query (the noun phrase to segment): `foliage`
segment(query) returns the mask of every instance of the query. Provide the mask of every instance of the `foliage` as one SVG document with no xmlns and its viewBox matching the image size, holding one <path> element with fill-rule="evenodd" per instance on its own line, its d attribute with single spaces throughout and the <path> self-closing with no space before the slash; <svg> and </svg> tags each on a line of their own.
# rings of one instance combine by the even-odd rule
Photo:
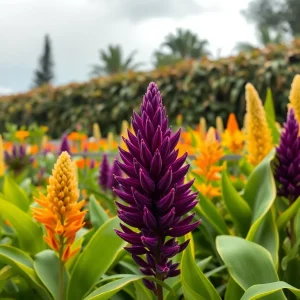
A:
<svg viewBox="0 0 300 300">
<path fill-rule="evenodd" d="M 32 124 L 35 120 L 39 125 L 47 125 L 51 136 L 60 137 L 63 132 L 74 130 L 79 123 L 88 133 L 92 132 L 93 123 L 97 122 L 101 127 L 104 137 L 110 131 L 118 132 L 121 127 L 122 120 L 129 120 L 133 109 L 138 109 L 140 101 L 149 82 L 155 80 L 161 89 L 171 122 L 175 122 L 176 117 L 180 112 L 184 117 L 183 124 L 191 126 L 198 124 L 200 116 L 205 116 L 209 124 L 213 124 L 216 116 L 221 116 L 224 121 L 230 112 L 235 112 L 241 125 L 245 110 L 244 87 L 247 82 L 252 81 L 264 100 L 268 86 L 272 89 L 277 117 L 277 121 L 283 122 L 286 112 L 287 97 L 293 75 L 300 71 L 300 41 L 296 40 L 290 47 L 284 45 L 270 46 L 262 50 L 256 50 L 250 53 L 242 53 L 237 56 L 214 61 L 204 59 L 179 63 L 176 67 L 165 67 L 151 72 L 135 73 L 130 72 L 103 78 L 95 79 L 83 84 L 72 84 L 55 88 L 47 86 L 36 89 L 24 94 L 13 95 L 0 98 L 0 131 L 3 131 L 5 122 L 12 122 L 19 126 Z"/>
<path fill-rule="evenodd" d="M 91 74 L 94 76 L 107 75 L 114 74 L 136 69 L 142 64 L 138 63 L 134 63 L 134 56 L 136 55 L 136 51 L 131 52 L 128 57 L 124 58 L 121 46 L 117 45 L 118 46 L 109 45 L 107 51 L 103 50 L 100 50 L 100 60 L 102 63 L 102 65 L 94 65 L 92 69 Z"/>
</svg>

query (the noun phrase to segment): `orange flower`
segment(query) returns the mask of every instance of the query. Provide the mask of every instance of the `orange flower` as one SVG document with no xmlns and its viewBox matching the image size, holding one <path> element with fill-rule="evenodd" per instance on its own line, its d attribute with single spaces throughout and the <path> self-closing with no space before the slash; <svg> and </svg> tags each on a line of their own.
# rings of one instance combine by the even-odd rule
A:
<svg viewBox="0 0 300 300">
<path fill-rule="evenodd" d="M 219 172 L 221 171 L 222 167 L 216 165 L 224 154 L 219 142 L 217 141 L 216 137 L 215 128 L 210 128 L 207 134 L 205 139 L 199 147 L 199 154 L 194 162 L 197 168 L 193 172 L 203 177 L 204 183 L 199 184 L 195 183 L 195 185 L 199 190 L 199 191 L 208 196 L 213 197 L 219 194 L 219 187 L 215 188 L 212 186 L 212 182 L 218 182 L 220 178 Z"/>
<path fill-rule="evenodd" d="M 87 139 L 87 135 L 83 134 L 84 133 L 75 132 L 71 132 L 68 136 L 68 140 L 73 141 L 82 141 Z"/>
<path fill-rule="evenodd" d="M 30 148 L 30 154 L 37 154 L 39 150 L 39 149 L 38 145 L 34 145 L 30 146 L 29 150 Z"/>
<path fill-rule="evenodd" d="M 49 184 L 47 187 L 48 194 L 45 196 L 41 194 L 39 198 L 35 198 L 36 202 L 42 206 L 42 208 L 33 208 L 34 217 L 39 222 L 44 223 L 47 233 L 44 239 L 51 248 L 59 253 L 60 260 L 65 262 L 75 254 L 76 254 L 79 248 L 71 250 L 71 246 L 74 242 L 76 233 L 85 224 L 83 222 L 86 211 L 79 211 L 85 203 L 85 201 L 77 202 L 79 195 L 78 186 L 75 173 L 74 166 L 68 153 L 66 152 L 62 152 L 57 161 L 52 172 L 52 176 L 49 179 Z"/>
<path fill-rule="evenodd" d="M 244 142 L 245 138 L 243 133 L 239 128 L 235 115 L 235 114 L 231 113 L 229 116 L 226 129 L 222 135 L 222 146 L 226 148 L 232 153 L 237 153 L 235 154 L 241 153 L 244 147 Z"/>
<path fill-rule="evenodd" d="M 20 140 L 21 141 L 22 141 L 29 136 L 29 132 L 24 130 L 20 130 L 15 133 L 16 138 Z"/>
</svg>

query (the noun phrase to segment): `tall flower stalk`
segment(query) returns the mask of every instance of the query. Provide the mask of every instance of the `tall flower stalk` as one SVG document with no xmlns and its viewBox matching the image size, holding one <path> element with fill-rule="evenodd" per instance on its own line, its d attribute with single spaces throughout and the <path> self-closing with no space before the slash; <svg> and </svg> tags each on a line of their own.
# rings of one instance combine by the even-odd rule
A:
<svg viewBox="0 0 300 300">
<path fill-rule="evenodd" d="M 44 238 L 50 248 L 57 252 L 59 257 L 59 280 L 60 300 L 64 300 L 64 293 L 63 284 L 64 280 L 63 276 L 64 270 L 64 263 L 79 251 L 81 248 L 71 249 L 71 247 L 75 239 L 76 232 L 84 226 L 84 218 L 86 211 L 80 211 L 85 202 L 83 201 L 77 202 L 79 195 L 78 184 L 77 184 L 74 166 L 68 153 L 66 152 L 62 152 L 57 161 L 52 172 L 52 176 L 49 179 L 49 184 L 47 187 L 47 196 L 40 194 L 39 198 L 35 198 L 36 201 L 42 208 L 33 208 L 34 216 L 36 220 L 44 225 L 46 229 L 46 235 Z"/>
<path fill-rule="evenodd" d="M 296 74 L 294 78 L 291 87 L 289 99 L 292 106 L 293 107 L 295 116 L 298 122 L 300 122 L 300 74 Z"/>
<path fill-rule="evenodd" d="M 169 277 L 177 276 L 180 272 L 178 263 L 173 263 L 171 258 L 185 249 L 190 241 L 180 244 L 176 241 L 176 237 L 183 236 L 197 227 L 200 221 L 192 222 L 194 214 L 184 216 L 198 204 L 197 193 L 190 192 L 193 181 L 184 184 L 184 179 L 190 165 L 184 165 L 188 153 L 178 158 L 176 147 L 180 137 L 180 128 L 174 135 L 169 127 L 165 108 L 162 103 L 162 98 L 156 83 L 150 83 L 142 102 L 140 115 L 134 112 L 131 122 L 134 133 L 128 132 L 128 139 L 124 138 L 128 151 L 119 148 L 120 156 L 124 163 L 119 163 L 120 168 L 129 177 L 125 178 L 115 176 L 121 188 L 113 190 L 124 202 L 117 202 L 119 218 L 126 224 L 137 229 L 132 231 L 128 226 L 121 224 L 122 231 L 116 230 L 117 234 L 131 245 L 125 248 L 132 256 L 143 274 L 153 276 L 162 281 Z M 161 285 L 155 284 L 151 281 L 143 279 L 145 286 L 153 291 L 159 300 L 163 300 L 163 291 Z"/>
<path fill-rule="evenodd" d="M 246 86 L 247 115 L 246 122 L 247 137 L 246 138 L 246 146 L 248 154 L 248 162 L 255 166 L 259 164 L 268 153 L 269 153 L 273 146 L 271 133 L 268 125 L 262 102 L 256 90 L 252 84 L 248 83 Z"/>
<path fill-rule="evenodd" d="M 276 149 L 276 154 L 274 166 L 274 175 L 278 185 L 277 191 L 279 196 L 285 197 L 289 200 L 290 206 L 300 195 L 300 137 L 298 136 L 299 130 L 299 125 L 295 117 L 294 110 L 295 109 L 291 108 L 288 113 L 287 120 L 284 126 L 281 136 L 279 145 Z M 289 233 L 292 245 L 294 241 L 294 222 L 292 218 L 290 224 L 290 231 Z"/>
</svg>

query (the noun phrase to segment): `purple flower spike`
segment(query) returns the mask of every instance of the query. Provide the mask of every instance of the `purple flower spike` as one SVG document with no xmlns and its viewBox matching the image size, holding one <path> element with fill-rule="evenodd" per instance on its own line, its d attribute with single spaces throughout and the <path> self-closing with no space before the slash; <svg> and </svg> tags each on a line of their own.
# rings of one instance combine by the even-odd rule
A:
<svg viewBox="0 0 300 300">
<path fill-rule="evenodd" d="M 282 132 L 279 146 L 276 150 L 276 155 L 274 173 L 275 178 L 278 184 L 278 195 L 288 198 L 291 203 L 295 201 L 300 195 L 300 139 L 298 135 L 299 131 L 299 125 L 295 117 L 293 109 L 290 109 L 288 113 L 287 120 L 285 124 Z"/>
<path fill-rule="evenodd" d="M 110 172 L 110 168 L 107 155 L 105 154 L 104 153 L 102 161 L 100 165 L 99 183 L 103 190 L 105 190 L 109 188 Z"/>
<path fill-rule="evenodd" d="M 119 149 L 123 163 L 119 163 L 120 169 L 126 174 L 127 178 L 115 177 L 120 187 L 113 189 L 119 198 L 123 200 L 125 205 L 117 202 L 119 218 L 129 226 L 137 228 L 138 232 L 133 231 L 123 224 L 121 226 L 123 231 L 116 230 L 117 234 L 131 245 L 125 248 L 132 256 L 143 274 L 153 276 L 162 281 L 169 277 L 177 276 L 180 272 L 178 264 L 172 263 L 171 258 L 185 249 L 189 241 L 180 244 L 174 239 L 192 231 L 199 225 L 200 221 L 192 222 L 194 215 L 185 215 L 197 205 L 197 193 L 191 193 L 192 181 L 184 184 L 184 179 L 190 165 L 184 165 L 187 155 L 178 158 L 178 150 L 175 150 L 180 137 L 180 130 L 173 134 L 169 127 L 165 108 L 162 103 L 162 97 L 155 82 L 150 84 L 142 102 L 140 115 L 134 112 L 131 122 L 134 133 L 128 132 L 128 139 L 123 138 L 128 150 Z M 145 286 L 160 296 L 162 292 L 161 287 L 148 280 L 143 280 Z"/>
<path fill-rule="evenodd" d="M 62 137 L 60 146 L 59 153 L 60 154 L 65 151 L 69 153 L 70 155 L 71 153 L 69 143 L 67 138 L 67 134 L 64 134 Z"/>
<path fill-rule="evenodd" d="M 111 169 L 109 181 L 108 185 L 111 190 L 115 189 L 113 188 L 118 188 L 119 186 L 118 181 L 117 183 L 116 177 L 120 177 L 122 176 L 122 172 L 119 166 L 119 163 L 117 159 L 115 159 L 113 165 Z"/>
</svg>

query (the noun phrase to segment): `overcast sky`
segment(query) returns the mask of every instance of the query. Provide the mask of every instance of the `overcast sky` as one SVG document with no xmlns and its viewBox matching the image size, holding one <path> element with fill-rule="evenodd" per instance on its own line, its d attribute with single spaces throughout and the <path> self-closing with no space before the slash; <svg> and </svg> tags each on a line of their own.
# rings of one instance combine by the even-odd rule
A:
<svg viewBox="0 0 300 300">
<path fill-rule="evenodd" d="M 209 48 L 215 57 L 220 50 L 221 55 L 229 55 L 238 41 L 248 41 L 256 44 L 256 38 L 253 24 L 248 24 L 239 12 L 248 6 L 249 0 L 0 0 L 0 93 L 20 92 L 30 88 L 33 77 L 33 71 L 37 67 L 38 59 L 42 51 L 44 34 L 50 34 L 55 65 L 55 85 L 67 83 L 73 81 L 81 82 L 89 78 L 90 65 L 98 63 L 98 50 L 105 47 L 109 44 L 118 44 L 122 45 L 125 55 L 135 49 L 139 50 L 136 59 L 145 63 L 146 67 L 150 68 L 153 51 L 158 48 L 168 33 L 173 32 L 179 27 L 192 30 L 201 38 L 209 40 Z"/>
</svg>

